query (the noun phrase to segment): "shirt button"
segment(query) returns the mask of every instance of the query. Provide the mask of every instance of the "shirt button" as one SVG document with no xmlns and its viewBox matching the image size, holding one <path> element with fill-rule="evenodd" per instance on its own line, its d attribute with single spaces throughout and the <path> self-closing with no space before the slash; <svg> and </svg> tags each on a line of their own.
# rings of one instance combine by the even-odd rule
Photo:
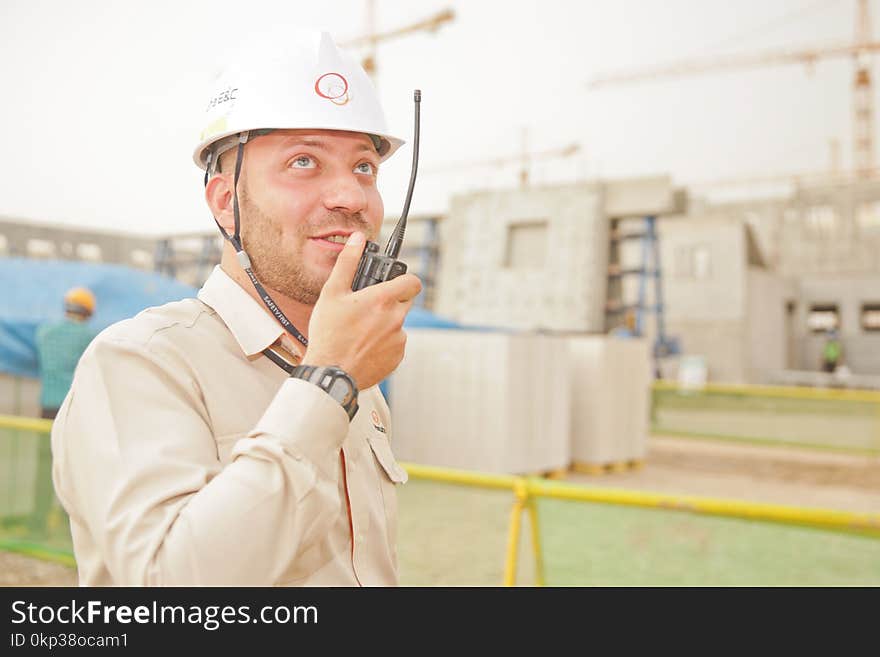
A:
<svg viewBox="0 0 880 657">
<path fill-rule="evenodd" d="M 358 534 L 356 539 L 358 543 L 363 544 L 365 539 L 363 534 Z"/>
</svg>

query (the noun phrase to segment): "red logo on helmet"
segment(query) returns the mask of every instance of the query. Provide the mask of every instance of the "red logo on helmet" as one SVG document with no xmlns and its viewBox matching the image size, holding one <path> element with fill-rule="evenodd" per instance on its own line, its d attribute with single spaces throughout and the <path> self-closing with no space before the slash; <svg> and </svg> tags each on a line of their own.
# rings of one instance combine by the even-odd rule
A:
<svg viewBox="0 0 880 657">
<path fill-rule="evenodd" d="M 348 103 L 350 99 L 348 92 L 349 88 L 347 80 L 340 73 L 330 72 L 322 75 L 316 80 L 315 87 L 315 91 L 319 96 L 328 100 L 338 105 L 344 105 Z"/>
</svg>

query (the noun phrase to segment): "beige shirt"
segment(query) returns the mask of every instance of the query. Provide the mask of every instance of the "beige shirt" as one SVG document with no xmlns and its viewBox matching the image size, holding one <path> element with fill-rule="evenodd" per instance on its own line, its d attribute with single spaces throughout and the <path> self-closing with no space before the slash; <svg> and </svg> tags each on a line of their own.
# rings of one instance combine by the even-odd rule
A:
<svg viewBox="0 0 880 657">
<path fill-rule="evenodd" d="M 359 409 L 352 422 L 337 401 L 311 383 L 292 378 L 260 352 L 280 339 L 293 350 L 279 323 L 218 266 L 195 298 L 149 309 L 102 331 L 82 357 L 71 388 L 52 429 L 53 477 L 57 494 L 68 513 L 81 585 L 296 585 L 319 586 L 395 585 L 397 581 L 396 529 L 397 506 L 395 485 L 407 479 L 390 450 L 390 412 L 377 386 L 360 392 Z"/>
</svg>

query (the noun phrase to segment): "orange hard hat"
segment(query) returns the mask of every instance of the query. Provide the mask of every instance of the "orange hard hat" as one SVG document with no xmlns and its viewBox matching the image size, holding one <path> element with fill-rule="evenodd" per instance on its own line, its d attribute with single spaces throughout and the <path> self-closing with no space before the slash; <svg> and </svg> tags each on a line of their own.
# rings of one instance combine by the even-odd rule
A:
<svg viewBox="0 0 880 657">
<path fill-rule="evenodd" d="M 94 294 L 89 289 L 82 287 L 76 287 L 67 291 L 64 296 L 65 311 L 86 315 L 90 315 L 94 313 L 96 302 Z"/>
</svg>

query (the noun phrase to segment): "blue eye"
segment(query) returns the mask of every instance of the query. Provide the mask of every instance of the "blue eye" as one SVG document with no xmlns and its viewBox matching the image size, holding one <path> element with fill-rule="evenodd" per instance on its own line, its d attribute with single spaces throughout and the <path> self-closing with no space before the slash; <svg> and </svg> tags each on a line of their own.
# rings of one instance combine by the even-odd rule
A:
<svg viewBox="0 0 880 657">
<path fill-rule="evenodd" d="M 376 175 L 376 167 L 372 163 L 368 162 L 362 162 L 355 167 L 355 172 L 370 175 Z"/>
<path fill-rule="evenodd" d="M 294 168 L 314 168 L 315 164 L 314 160 L 310 156 L 304 155 L 297 156 L 292 162 L 290 166 Z"/>
</svg>

